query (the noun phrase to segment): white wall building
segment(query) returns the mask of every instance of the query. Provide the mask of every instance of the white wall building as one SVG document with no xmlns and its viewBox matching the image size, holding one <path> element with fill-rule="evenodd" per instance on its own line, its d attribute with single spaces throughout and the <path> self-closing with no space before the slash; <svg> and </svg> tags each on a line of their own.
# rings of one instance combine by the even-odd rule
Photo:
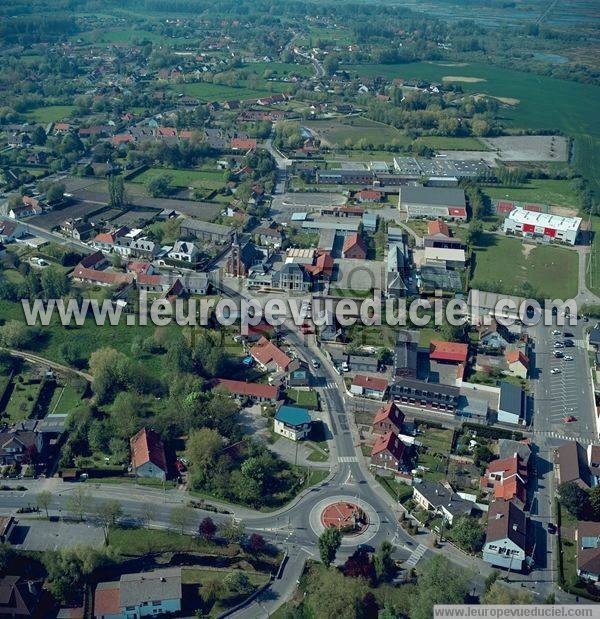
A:
<svg viewBox="0 0 600 619">
<path fill-rule="evenodd" d="M 504 233 L 519 234 L 527 238 L 541 238 L 552 241 L 557 241 L 572 245 L 575 245 L 582 221 L 580 217 L 566 217 L 526 210 L 518 207 L 510 212 L 504 222 Z"/>
</svg>

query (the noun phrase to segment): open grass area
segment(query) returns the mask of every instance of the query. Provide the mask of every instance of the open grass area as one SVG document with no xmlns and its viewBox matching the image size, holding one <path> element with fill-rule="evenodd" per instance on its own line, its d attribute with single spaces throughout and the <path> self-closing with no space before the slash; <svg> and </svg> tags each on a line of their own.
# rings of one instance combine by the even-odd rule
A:
<svg viewBox="0 0 600 619">
<path fill-rule="evenodd" d="M 412 487 L 404 483 L 400 483 L 393 481 L 389 478 L 380 476 L 376 476 L 377 480 L 393 499 L 402 502 L 410 498 L 413 493 Z"/>
<path fill-rule="evenodd" d="M 449 454 L 451 449 L 453 431 L 449 429 L 423 427 L 423 434 L 419 434 L 418 440 L 425 446 L 438 453 L 445 454 Z"/>
<path fill-rule="evenodd" d="M 256 99 L 277 92 L 285 92 L 291 88 L 290 84 L 278 82 L 269 82 L 268 88 L 261 90 L 242 86 L 238 87 L 230 86 L 208 82 L 196 82 L 198 83 L 175 84 L 169 87 L 172 91 L 194 97 L 205 103 L 213 101 L 223 102 L 229 100 L 237 100 Z"/>
<path fill-rule="evenodd" d="M 171 168 L 149 168 L 132 180 L 136 183 L 145 183 L 152 178 L 165 174 L 172 176 L 172 185 L 180 187 L 189 187 L 202 188 L 212 190 L 217 190 L 225 185 L 224 172 L 217 170 L 175 169 Z"/>
<path fill-rule="evenodd" d="M 13 378 L 13 388 L 3 416 L 11 424 L 21 421 L 30 417 L 33 412 L 34 407 L 38 399 L 42 386 L 41 380 L 32 376 L 29 372 L 24 371 Z"/>
<path fill-rule="evenodd" d="M 491 186 L 486 186 L 482 189 L 492 200 L 501 199 L 506 199 L 521 202 L 545 204 L 551 205 L 566 206 L 577 208 L 578 204 L 577 195 L 570 180 L 539 179 L 530 180 L 527 184 L 517 187 Z"/>
<path fill-rule="evenodd" d="M 297 75 L 303 77 L 309 77 L 314 74 L 314 70 L 311 64 L 302 64 L 278 62 L 257 62 L 245 64 L 243 68 L 244 72 L 256 74 L 260 76 L 268 72 L 270 78 L 275 79 L 282 79 L 292 75 Z"/>
<path fill-rule="evenodd" d="M 56 105 L 52 106 L 47 106 L 34 109 L 26 113 L 29 120 L 43 124 L 59 121 L 64 119 L 68 119 L 76 108 L 70 105 Z"/>
<path fill-rule="evenodd" d="M 523 295 L 524 285 L 528 285 L 537 297 L 569 299 L 575 297 L 578 291 L 578 256 L 576 252 L 564 247 L 539 245 L 528 250 L 522 239 L 510 238 L 498 235 L 484 234 L 480 246 L 474 248 L 475 258 L 475 270 L 471 283 L 471 287 L 485 290 L 494 289 L 506 294 Z"/>
<path fill-rule="evenodd" d="M 478 151 L 489 150 L 486 146 L 476 138 L 472 137 L 433 136 L 424 136 L 417 139 L 417 143 L 421 143 L 433 149 L 440 150 Z"/>
<path fill-rule="evenodd" d="M 409 144 L 411 140 L 397 129 L 391 126 L 360 117 L 347 117 L 334 119 L 310 121 L 303 124 L 327 145 L 335 147 L 352 146 L 359 144 L 378 146 L 394 142 L 400 144 Z M 367 153 L 363 153 L 363 157 L 367 158 L 371 156 Z"/>
<path fill-rule="evenodd" d="M 314 410 L 318 409 L 318 397 L 316 392 L 311 390 L 304 390 L 291 388 L 286 391 L 286 395 L 295 405 L 309 409 Z"/>
<path fill-rule="evenodd" d="M 586 271 L 586 283 L 589 289 L 597 295 L 600 295 L 600 217 L 594 215 L 591 219 L 591 224 L 594 235 L 591 250 L 587 258 Z"/>
<path fill-rule="evenodd" d="M 73 381 L 58 385 L 54 391 L 48 410 L 48 414 L 62 414 L 67 413 L 78 407 L 81 403 L 86 387 L 85 381 Z"/>
<path fill-rule="evenodd" d="M 447 466 L 448 461 L 447 457 L 438 456 L 434 454 L 420 451 L 418 457 L 418 476 L 427 481 L 439 481 L 446 478 Z"/>
</svg>

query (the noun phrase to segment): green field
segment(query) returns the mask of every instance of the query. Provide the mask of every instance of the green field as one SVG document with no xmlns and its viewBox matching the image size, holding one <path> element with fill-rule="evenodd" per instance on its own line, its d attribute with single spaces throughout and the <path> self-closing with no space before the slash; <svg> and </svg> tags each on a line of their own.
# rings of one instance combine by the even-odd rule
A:
<svg viewBox="0 0 600 619">
<path fill-rule="evenodd" d="M 484 234 L 482 245 L 475 248 L 475 270 L 471 283 L 471 288 L 479 288 L 486 290 L 492 286 L 502 293 L 522 296 L 523 285 L 527 283 L 532 286 L 536 297 L 569 299 L 576 297 L 578 290 L 578 254 L 574 251 L 560 246 L 537 246 L 526 255 L 524 249 L 525 245 L 521 239 L 504 237 L 499 235 Z"/>
<path fill-rule="evenodd" d="M 56 105 L 52 106 L 47 106 L 34 109 L 26 113 L 29 120 L 43 124 L 60 121 L 69 118 L 74 110 L 76 109 L 75 106 L 65 105 Z"/>
<path fill-rule="evenodd" d="M 244 87 L 237 87 L 207 82 L 199 82 L 195 83 L 175 84 L 168 87 L 171 91 L 195 97 L 201 102 L 205 103 L 214 101 L 223 102 L 229 100 L 238 100 L 255 99 L 269 95 L 275 92 L 284 92 L 290 89 L 291 85 L 279 82 L 269 82 L 269 89 L 260 90 Z"/>
<path fill-rule="evenodd" d="M 570 180 L 539 179 L 535 179 L 530 181 L 525 185 L 518 187 L 487 186 L 483 188 L 484 192 L 493 200 L 500 199 L 507 199 L 522 202 L 534 203 L 563 206 L 578 207 L 578 198 Z"/>
<path fill-rule="evenodd" d="M 308 64 L 301 64 L 277 62 L 258 62 L 254 63 L 248 63 L 243 66 L 243 72 L 252 73 L 262 76 L 266 70 L 272 73 L 271 77 L 281 79 L 290 75 L 299 75 L 303 77 L 309 77 L 313 75 L 314 71 L 312 65 Z"/>
<path fill-rule="evenodd" d="M 600 196 L 600 138 L 586 135 L 579 135 L 575 137 L 574 150 L 574 165 L 589 182 L 591 187 L 595 193 L 597 198 Z"/>
<path fill-rule="evenodd" d="M 286 391 L 286 395 L 294 404 L 308 409 L 315 410 L 318 408 L 318 397 L 316 392 L 311 390 L 303 390 L 291 388 Z"/>
<path fill-rule="evenodd" d="M 73 381 L 72 384 L 59 384 L 54 391 L 48 410 L 48 414 L 56 413 L 61 414 L 67 413 L 71 411 L 81 404 L 81 401 L 85 391 L 86 386 L 84 381 Z"/>
<path fill-rule="evenodd" d="M 479 151 L 485 150 L 489 150 L 485 145 L 476 138 L 472 137 L 431 136 L 421 136 L 415 142 L 424 144 L 432 149 L 441 150 Z"/>
<path fill-rule="evenodd" d="M 213 190 L 217 190 L 225 185 L 224 174 L 222 171 L 216 170 L 209 171 L 205 170 L 158 168 L 150 168 L 132 180 L 136 183 L 145 183 L 152 178 L 166 173 L 172 177 L 172 184 L 179 187 L 188 187 L 203 188 Z"/>
<path fill-rule="evenodd" d="M 190 40 L 180 37 L 168 37 L 154 31 L 131 28 L 109 28 L 103 31 L 95 30 L 77 34 L 72 37 L 73 41 L 80 39 L 86 43 L 90 43 L 95 45 L 103 43 L 126 43 L 130 44 L 134 42 L 149 41 L 156 44 L 171 45 L 190 43 Z"/>
<path fill-rule="evenodd" d="M 485 81 L 473 83 L 465 82 L 452 82 L 461 85 L 464 91 L 470 93 L 483 93 L 498 97 L 514 98 L 519 100 L 518 105 L 502 107 L 501 115 L 510 125 L 525 128 L 559 130 L 571 135 L 584 134 L 600 137 L 600 115 L 589 112 L 600 108 L 600 86 L 573 82 L 487 65 L 474 63 L 463 66 L 450 67 L 428 62 L 419 62 L 395 65 L 348 65 L 344 67 L 351 75 L 368 76 L 381 75 L 388 78 L 420 79 L 441 82 L 444 76 L 455 76 L 485 79 Z"/>
<path fill-rule="evenodd" d="M 590 253 L 587 258 L 586 273 L 586 283 L 588 288 L 595 294 L 600 296 L 600 217 L 596 216 L 591 218 L 591 225 L 594 233 L 594 237 Z"/>
<path fill-rule="evenodd" d="M 375 146 L 393 142 L 400 144 L 409 144 L 411 140 L 397 129 L 391 126 L 360 117 L 347 117 L 338 119 L 310 121 L 303 124 L 312 131 L 323 141 L 332 146 L 344 146 L 348 139 L 354 146 L 359 140 Z M 368 156 L 363 152 L 363 157 Z"/>
<path fill-rule="evenodd" d="M 6 416 L 11 424 L 29 418 L 38 399 L 42 385 L 41 380 L 37 379 L 33 380 L 31 375 L 27 372 L 23 372 L 13 379 L 13 383 L 14 387 L 3 415 Z M 22 382 L 18 381 L 21 376 Z"/>
</svg>

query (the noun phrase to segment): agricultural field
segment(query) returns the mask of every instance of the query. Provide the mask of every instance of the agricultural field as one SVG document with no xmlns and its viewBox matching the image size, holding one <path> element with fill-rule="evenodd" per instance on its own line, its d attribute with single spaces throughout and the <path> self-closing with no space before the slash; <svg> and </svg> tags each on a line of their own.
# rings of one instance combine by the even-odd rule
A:
<svg viewBox="0 0 600 619">
<path fill-rule="evenodd" d="M 578 197 L 571 180 L 539 179 L 530 180 L 527 184 L 517 187 L 487 186 L 482 189 L 492 200 L 501 199 L 505 199 L 522 202 L 543 204 L 561 206 L 578 207 Z"/>
<path fill-rule="evenodd" d="M 360 117 L 349 117 L 340 119 L 310 121 L 303 124 L 312 132 L 326 145 L 337 147 L 344 146 L 347 140 L 351 145 L 360 145 L 361 141 L 375 146 L 393 142 L 400 144 L 409 144 L 411 140 L 397 129 L 388 125 Z M 363 153 L 363 157 L 368 156 Z"/>
<path fill-rule="evenodd" d="M 27 116 L 30 121 L 36 122 L 42 124 L 46 124 L 63 120 L 64 119 L 68 119 L 76 108 L 70 105 L 51 105 L 53 106 L 40 107 L 27 112 Z"/>
<path fill-rule="evenodd" d="M 509 238 L 499 235 L 485 234 L 481 244 L 474 248 L 475 268 L 470 287 L 488 290 L 492 286 L 502 293 L 523 296 L 523 285 L 532 286 L 531 292 L 538 297 L 567 299 L 576 297 L 578 290 L 578 253 L 565 247 L 540 245 L 534 246 L 517 238 Z"/>
<path fill-rule="evenodd" d="M 244 72 L 256 74 L 262 77 L 267 72 L 269 72 L 269 77 L 276 79 L 284 79 L 291 75 L 298 75 L 302 77 L 309 77 L 314 74 L 314 70 L 311 64 L 301 64 L 277 62 L 257 62 L 255 63 L 248 63 L 244 65 L 243 70 Z"/>
<path fill-rule="evenodd" d="M 203 103 L 215 101 L 222 102 L 229 100 L 236 100 L 257 99 L 261 97 L 267 96 L 275 92 L 284 92 L 290 89 L 291 85 L 279 82 L 269 82 L 269 87 L 262 90 L 243 86 L 237 87 L 220 84 L 216 84 L 209 82 L 195 82 L 197 83 L 174 84 L 169 87 L 171 91 L 194 97 Z"/>
<path fill-rule="evenodd" d="M 214 190 L 219 189 L 225 185 L 224 172 L 217 170 L 174 169 L 170 168 L 150 168 L 138 176 L 133 179 L 134 183 L 145 183 L 152 178 L 163 174 L 167 174 L 172 177 L 172 184 L 178 187 L 190 187 Z"/>
</svg>

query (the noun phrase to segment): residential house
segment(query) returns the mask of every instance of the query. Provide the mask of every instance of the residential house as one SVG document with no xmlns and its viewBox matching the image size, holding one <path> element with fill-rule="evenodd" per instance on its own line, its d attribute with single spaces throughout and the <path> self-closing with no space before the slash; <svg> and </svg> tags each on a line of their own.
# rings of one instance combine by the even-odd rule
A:
<svg viewBox="0 0 600 619">
<path fill-rule="evenodd" d="M 149 260 L 153 260 L 160 249 L 158 245 L 153 241 L 147 238 L 137 238 L 130 245 L 130 255 L 134 257 Z"/>
<path fill-rule="evenodd" d="M 83 257 L 78 265 L 80 267 L 87 269 L 101 270 L 108 265 L 108 261 L 105 256 L 101 251 L 97 251 Z"/>
<path fill-rule="evenodd" d="M 305 368 L 300 368 L 291 372 L 287 375 L 286 382 L 288 388 L 305 389 L 305 390 L 309 388 L 311 383 L 311 379 L 309 371 Z"/>
<path fill-rule="evenodd" d="M 16 519 L 12 516 L 0 516 L 0 543 L 5 543 L 9 541 L 11 535 L 14 528 L 17 523 Z"/>
<path fill-rule="evenodd" d="M 402 463 L 406 447 L 404 443 L 399 439 L 397 435 L 392 432 L 388 432 L 377 436 L 373 445 L 371 453 L 371 465 L 375 467 L 389 471 L 398 471 Z"/>
<path fill-rule="evenodd" d="M 374 434 L 384 434 L 391 432 L 396 436 L 402 433 L 402 427 L 405 416 L 398 406 L 392 401 L 390 401 L 376 412 L 372 425 L 372 430 Z"/>
<path fill-rule="evenodd" d="M 503 380 L 500 384 L 500 395 L 497 416 L 498 421 L 503 423 L 516 424 L 523 423 L 525 419 L 526 410 L 526 400 L 524 391 L 520 387 Z"/>
<path fill-rule="evenodd" d="M 94 229 L 93 225 L 80 218 L 69 218 L 61 224 L 60 228 L 63 233 L 79 241 L 84 241 L 89 238 Z"/>
<path fill-rule="evenodd" d="M 348 259 L 355 259 L 366 260 L 367 248 L 365 243 L 357 233 L 355 233 L 348 236 L 345 240 L 342 251 L 342 257 Z"/>
<path fill-rule="evenodd" d="M 493 489 L 496 500 L 500 499 L 509 500 L 517 500 L 523 508 L 527 502 L 527 494 L 528 472 L 527 464 L 521 458 L 518 453 L 514 453 L 511 457 L 495 460 L 489 463 L 483 476 L 481 482 L 482 487 L 486 488 Z"/>
<path fill-rule="evenodd" d="M 284 405 L 279 408 L 276 414 L 274 421 L 274 432 L 294 441 L 298 441 L 307 437 L 310 433 L 311 425 L 312 421 L 308 410 L 294 406 Z"/>
<path fill-rule="evenodd" d="M 234 396 L 245 399 L 248 398 L 258 402 L 270 402 L 274 403 L 278 400 L 279 390 L 276 386 L 264 384 L 241 381 L 237 380 L 221 379 L 217 379 L 216 386 L 221 387 Z"/>
<path fill-rule="evenodd" d="M 397 401 L 401 403 L 422 407 L 451 412 L 455 411 L 459 401 L 460 389 L 456 386 L 433 383 L 406 377 L 396 377 L 390 388 L 391 396 Z"/>
<path fill-rule="evenodd" d="M 370 203 L 379 202 L 383 199 L 383 194 L 379 191 L 367 189 L 364 189 L 357 192 L 354 197 L 358 202 L 363 203 Z"/>
<path fill-rule="evenodd" d="M 0 617 L 10 618 L 38 616 L 42 592 L 42 583 L 38 581 L 28 580 L 20 576 L 11 575 L 0 576 Z"/>
<path fill-rule="evenodd" d="M 458 495 L 447 482 L 441 482 L 437 481 L 433 482 L 424 481 L 413 486 L 413 500 L 422 508 L 426 510 L 441 515 L 451 526 L 454 522 L 454 519 L 460 516 L 468 516 L 478 509 L 476 504 Z"/>
<path fill-rule="evenodd" d="M 375 398 L 379 399 L 383 399 L 388 387 L 388 382 L 384 379 L 358 374 L 354 376 L 351 384 L 350 391 L 352 394 Z"/>
<path fill-rule="evenodd" d="M 520 441 L 516 441 L 511 439 L 504 439 L 502 438 L 498 440 L 498 455 L 501 460 L 517 453 L 525 466 L 528 467 L 531 454 L 531 443 L 530 439 L 524 439 Z"/>
<path fill-rule="evenodd" d="M 514 501 L 496 500 L 490 505 L 486 531 L 486 540 L 483 550 L 483 560 L 491 565 L 506 568 L 512 571 L 521 571 L 525 565 L 528 554 L 527 535 L 527 518 L 525 513 Z"/>
<path fill-rule="evenodd" d="M 379 366 L 379 362 L 376 357 L 359 355 L 350 355 L 348 360 L 349 362 L 350 371 L 355 372 L 364 372 L 377 373 Z"/>
<path fill-rule="evenodd" d="M 558 486 L 564 483 L 574 483 L 584 489 L 589 489 L 592 484 L 592 480 L 586 452 L 582 445 L 577 441 L 573 440 L 564 443 L 554 451 L 554 459 L 556 478 L 556 485 Z"/>
<path fill-rule="evenodd" d="M 397 340 L 394 352 L 394 376 L 412 378 L 416 378 L 418 354 L 417 353 L 419 336 L 418 332 L 402 330 L 398 334 Z"/>
<path fill-rule="evenodd" d="M 148 616 L 164 616 L 180 613 L 182 606 L 183 595 L 181 573 L 181 567 L 172 567 L 141 573 L 123 574 L 118 582 L 100 582 L 96 588 L 94 598 L 94 619 L 136 619 Z"/>
<path fill-rule="evenodd" d="M 463 343 L 448 342 L 439 340 L 432 340 L 430 343 L 429 360 L 430 368 L 430 377 L 432 381 L 450 385 L 459 384 L 462 380 L 467 362 L 469 352 L 468 345 Z"/>
<path fill-rule="evenodd" d="M 590 346 L 596 350 L 600 350 L 600 323 L 597 323 L 594 328 L 589 331 L 588 340 Z"/>
<path fill-rule="evenodd" d="M 0 242 L 7 243 L 11 243 L 18 239 L 22 238 L 25 234 L 25 230 L 21 224 L 15 221 L 0 220 Z"/>
<path fill-rule="evenodd" d="M 575 532 L 575 539 L 577 546 L 576 555 L 577 575 L 583 580 L 590 582 L 597 583 L 600 579 L 600 523 L 596 522 L 578 522 Z"/>
<path fill-rule="evenodd" d="M 520 350 L 517 349 L 510 351 L 505 352 L 505 358 L 508 365 L 508 374 L 518 377 L 524 380 L 527 378 L 529 370 L 529 358 Z"/>
<path fill-rule="evenodd" d="M 273 343 L 268 340 L 263 336 L 250 350 L 249 353 L 263 371 L 267 371 L 288 372 L 293 364 L 293 360 L 289 357 L 279 348 Z"/>
<path fill-rule="evenodd" d="M 72 280 L 93 285 L 108 286 L 124 286 L 131 285 L 134 281 L 133 274 L 113 272 L 115 271 L 90 269 L 78 265 L 71 274 Z"/>
<path fill-rule="evenodd" d="M 478 326 L 479 346 L 480 349 L 496 350 L 503 350 L 509 345 L 510 336 L 505 326 L 504 327 L 494 319 L 491 320 L 489 325 L 482 324 Z"/>
<path fill-rule="evenodd" d="M 153 478 L 166 480 L 168 470 L 164 448 L 162 441 L 159 436 L 154 430 L 147 428 L 142 428 L 130 439 L 131 459 L 131 465 L 132 471 L 136 477 Z"/>
<path fill-rule="evenodd" d="M 0 465 L 4 465 L 25 464 L 35 462 L 38 457 L 42 452 L 43 448 L 43 440 L 42 435 L 30 430 L 10 429 L 0 430 Z"/>
<path fill-rule="evenodd" d="M 28 204 L 24 203 L 23 205 L 12 207 L 8 212 L 8 214 L 11 219 L 21 219 L 34 216 L 39 215 L 44 211 L 36 199 L 30 198 L 29 202 Z M 28 196 L 24 196 L 23 198 L 24 202 Z"/>
<path fill-rule="evenodd" d="M 172 259 L 193 264 L 197 261 L 198 256 L 200 255 L 200 251 L 194 243 L 183 241 L 177 241 L 172 250 L 168 253 L 168 257 Z"/>
</svg>

